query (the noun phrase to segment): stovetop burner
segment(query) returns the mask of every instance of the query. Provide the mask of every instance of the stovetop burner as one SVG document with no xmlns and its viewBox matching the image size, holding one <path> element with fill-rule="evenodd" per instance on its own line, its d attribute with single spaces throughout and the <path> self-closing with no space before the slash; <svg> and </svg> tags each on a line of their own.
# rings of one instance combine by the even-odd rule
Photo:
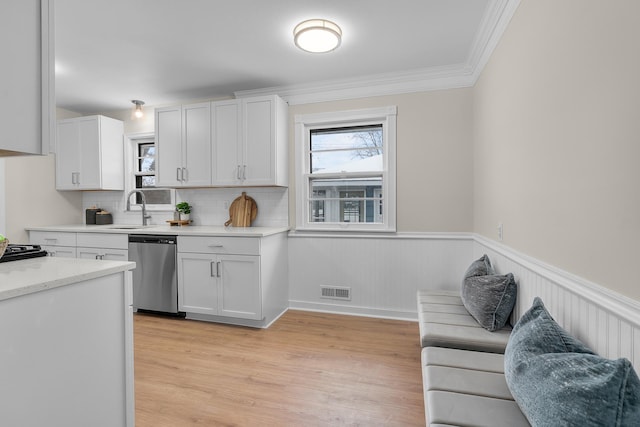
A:
<svg viewBox="0 0 640 427">
<path fill-rule="evenodd" d="M 18 260 L 38 257 L 42 257 L 47 255 L 47 250 L 42 249 L 40 245 L 31 245 L 13 244 L 9 244 L 6 249 L 4 255 L 0 259 L 0 263 L 3 262 L 14 261 Z"/>
</svg>

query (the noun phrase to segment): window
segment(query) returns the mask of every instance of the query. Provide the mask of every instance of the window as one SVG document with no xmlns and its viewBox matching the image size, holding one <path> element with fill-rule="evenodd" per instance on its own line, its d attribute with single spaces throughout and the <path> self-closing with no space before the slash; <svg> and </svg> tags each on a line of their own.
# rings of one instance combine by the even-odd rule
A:
<svg viewBox="0 0 640 427">
<path fill-rule="evenodd" d="M 313 230 L 340 230 L 395 231 L 395 139 L 396 107 L 296 116 L 296 144 L 297 228 Z"/>
<path fill-rule="evenodd" d="M 156 188 L 156 148 L 153 134 L 146 134 L 128 138 L 131 140 L 132 154 L 131 168 L 133 177 L 130 187 L 132 189 L 139 189 L 143 191 L 148 209 L 153 210 L 175 210 L 175 191 L 172 189 Z M 139 206 L 142 202 L 140 194 L 136 193 L 135 200 L 133 195 L 131 202 Z"/>
</svg>

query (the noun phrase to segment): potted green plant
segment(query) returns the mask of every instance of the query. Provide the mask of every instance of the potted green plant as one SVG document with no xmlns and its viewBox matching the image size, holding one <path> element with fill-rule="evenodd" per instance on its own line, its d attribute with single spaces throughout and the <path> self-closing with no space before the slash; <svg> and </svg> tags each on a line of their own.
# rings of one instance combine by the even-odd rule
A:
<svg viewBox="0 0 640 427">
<path fill-rule="evenodd" d="M 192 206 L 187 202 L 181 202 L 177 204 L 176 205 L 176 209 L 179 213 L 180 217 L 180 221 L 181 220 L 187 221 L 190 220 L 190 215 L 192 208 Z"/>
</svg>

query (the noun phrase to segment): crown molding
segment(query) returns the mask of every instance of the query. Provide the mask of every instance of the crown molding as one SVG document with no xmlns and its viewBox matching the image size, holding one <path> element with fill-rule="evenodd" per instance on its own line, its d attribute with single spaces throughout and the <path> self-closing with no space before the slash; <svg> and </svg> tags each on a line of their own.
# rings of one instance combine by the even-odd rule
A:
<svg viewBox="0 0 640 427">
<path fill-rule="evenodd" d="M 360 98 L 439 90 L 472 87 L 476 82 L 521 1 L 519 0 L 490 0 L 487 7 L 466 63 L 447 67 L 436 67 L 399 72 L 364 76 L 354 78 L 333 80 L 300 85 L 283 86 L 234 92 L 236 98 L 277 94 L 291 105 L 333 101 Z"/>
</svg>

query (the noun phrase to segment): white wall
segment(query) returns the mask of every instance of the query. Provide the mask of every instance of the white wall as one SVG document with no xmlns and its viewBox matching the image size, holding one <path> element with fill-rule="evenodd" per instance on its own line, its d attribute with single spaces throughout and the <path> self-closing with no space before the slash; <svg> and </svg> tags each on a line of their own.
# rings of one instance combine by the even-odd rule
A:
<svg viewBox="0 0 640 427">
<path fill-rule="evenodd" d="M 473 182 L 472 113 L 472 89 L 456 89 L 322 103 L 289 106 L 290 174 L 290 220 L 293 227 L 295 219 L 295 194 L 294 115 L 388 106 L 394 105 L 398 106 L 397 115 L 397 230 L 407 232 L 452 232 L 471 231 L 473 224 L 472 200 Z"/>
<path fill-rule="evenodd" d="M 73 224 L 82 222 L 81 201 L 81 192 L 60 192 L 55 189 L 55 158 L 53 154 L 47 156 L 25 156 L 4 158 L 4 178 L 5 182 L 3 187 L 5 200 L 5 225 L 6 235 L 13 243 L 28 243 L 28 236 L 24 228 L 30 226 L 43 226 L 55 224 Z M 76 113 L 61 109 L 57 109 L 56 113 L 58 118 L 77 117 Z"/>
<path fill-rule="evenodd" d="M 460 290 L 461 278 L 473 259 L 473 239 L 469 233 L 401 233 L 397 235 L 354 235 L 348 236 L 331 234 L 317 235 L 297 233 L 289 238 L 289 260 L 290 306 L 294 308 L 395 318 L 416 319 L 416 294 L 418 289 L 435 289 Z M 321 286 L 351 287 L 351 300 L 347 301 L 321 298 Z"/>
<path fill-rule="evenodd" d="M 504 243 L 519 251 L 640 301 L 637 271 L 640 236 L 640 143 L 640 78 L 639 27 L 640 2 L 628 0 L 605 2 L 597 0 L 523 0 L 474 89 L 474 231 L 495 240 L 497 223 L 504 223 Z"/>
</svg>

